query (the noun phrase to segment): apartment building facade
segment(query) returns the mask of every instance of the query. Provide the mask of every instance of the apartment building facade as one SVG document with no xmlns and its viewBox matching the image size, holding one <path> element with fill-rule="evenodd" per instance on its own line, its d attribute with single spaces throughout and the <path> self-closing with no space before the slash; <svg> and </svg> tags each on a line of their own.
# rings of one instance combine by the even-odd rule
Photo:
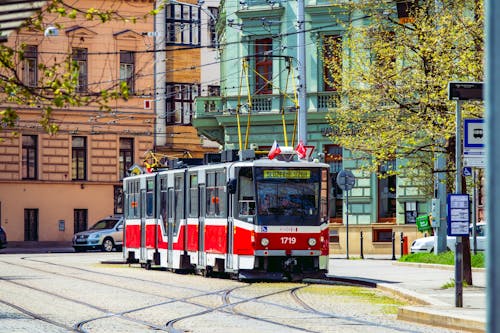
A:
<svg viewBox="0 0 500 333">
<path fill-rule="evenodd" d="M 269 150 L 275 139 L 280 145 L 297 146 L 297 97 L 299 84 L 306 88 L 307 132 L 307 144 L 313 151 L 311 157 L 331 165 L 332 187 L 330 206 L 330 231 L 331 249 L 333 253 L 345 253 L 349 243 L 351 251 L 360 253 L 360 246 L 363 242 L 365 253 L 391 253 L 394 234 L 398 252 L 402 232 L 409 245 L 413 239 L 423 236 L 417 230 L 415 223 L 416 216 L 430 212 L 430 198 L 407 180 L 396 176 L 380 178 L 376 175 L 362 170 L 361 165 L 363 161 L 354 157 L 352 153 L 333 143 L 330 138 L 336 134 L 327 120 L 328 111 L 335 107 L 335 86 L 327 83 L 328 77 L 327 65 L 329 61 L 344 61 L 332 50 L 343 47 L 343 28 L 339 21 L 348 20 L 344 11 L 329 0 L 305 0 L 304 12 L 305 18 L 304 23 L 305 45 L 298 45 L 297 32 L 297 2 L 284 1 L 251 0 L 239 1 L 225 1 L 221 9 L 224 26 L 221 43 L 221 83 L 220 96 L 198 97 L 194 124 L 198 131 L 229 149 L 253 148 L 262 151 Z M 346 192 L 336 185 L 336 176 L 344 169 L 352 170 L 356 178 L 356 185 L 348 194 L 350 198 L 346 202 Z M 296 80 L 299 75 L 297 57 L 299 47 L 305 48 L 305 77 Z M 400 161 L 393 161 L 386 169 L 397 168 Z"/>
</svg>

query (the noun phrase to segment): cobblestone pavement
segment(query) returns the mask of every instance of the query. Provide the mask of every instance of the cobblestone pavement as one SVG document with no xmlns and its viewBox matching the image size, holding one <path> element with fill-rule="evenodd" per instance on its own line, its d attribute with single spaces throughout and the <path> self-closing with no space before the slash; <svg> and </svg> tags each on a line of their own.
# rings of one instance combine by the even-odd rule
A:
<svg viewBox="0 0 500 333">
<path fill-rule="evenodd" d="M 397 308 L 403 304 L 400 300 L 396 302 L 382 290 L 331 285 L 312 285 L 297 283 L 245 283 L 227 279 L 209 278 L 187 274 L 180 274 L 159 270 L 145 270 L 136 265 L 108 264 L 121 261 L 121 253 L 56 253 L 0 254 L 0 332 L 41 332 L 46 333 L 75 331 L 80 332 L 147 332 L 151 331 L 184 332 L 243 332 L 247 333 L 278 332 L 415 332 L 444 333 L 453 331 L 440 328 L 401 321 L 396 318 Z"/>
</svg>

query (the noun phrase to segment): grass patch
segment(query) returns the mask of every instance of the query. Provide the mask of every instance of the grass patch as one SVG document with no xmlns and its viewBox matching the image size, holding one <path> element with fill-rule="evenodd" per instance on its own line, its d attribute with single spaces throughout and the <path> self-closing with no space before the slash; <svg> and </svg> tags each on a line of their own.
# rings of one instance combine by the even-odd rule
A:
<svg viewBox="0 0 500 333">
<path fill-rule="evenodd" d="M 402 262 L 425 263 L 433 264 L 450 265 L 455 265 L 455 257 L 454 252 L 449 251 L 436 255 L 433 253 L 419 253 L 411 254 L 401 257 L 398 261 Z M 479 252 L 475 255 L 471 253 L 471 266 L 475 268 L 485 268 L 485 256 L 483 252 Z"/>
<path fill-rule="evenodd" d="M 441 289 L 445 289 L 454 288 L 455 286 L 455 281 L 454 279 L 450 279 L 450 281 L 446 283 L 441 286 Z M 462 286 L 465 287 L 469 287 L 469 286 L 466 281 L 462 281 Z"/>
<path fill-rule="evenodd" d="M 356 301 L 366 303 L 379 305 L 383 307 L 385 313 L 392 314 L 396 313 L 399 306 L 409 305 L 406 301 L 387 295 L 379 290 L 365 287 L 353 286 L 342 286 L 308 285 L 310 286 L 300 291 L 304 293 L 327 295 L 331 297 L 343 297 L 354 298 Z"/>
</svg>

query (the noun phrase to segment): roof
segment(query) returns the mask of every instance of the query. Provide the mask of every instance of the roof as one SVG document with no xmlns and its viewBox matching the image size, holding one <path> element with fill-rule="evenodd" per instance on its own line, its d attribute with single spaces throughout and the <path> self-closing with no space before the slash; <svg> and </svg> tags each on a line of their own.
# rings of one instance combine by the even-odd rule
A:
<svg viewBox="0 0 500 333">
<path fill-rule="evenodd" d="M 18 28 L 30 17 L 37 11 L 41 9 L 45 5 L 46 1 L 34 0 L 0 0 L 0 42 L 5 42 L 12 31 Z"/>
</svg>

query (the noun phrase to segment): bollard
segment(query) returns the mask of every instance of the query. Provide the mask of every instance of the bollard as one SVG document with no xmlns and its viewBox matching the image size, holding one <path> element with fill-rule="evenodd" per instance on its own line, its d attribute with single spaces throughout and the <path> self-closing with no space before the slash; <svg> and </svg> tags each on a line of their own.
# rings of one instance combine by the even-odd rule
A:
<svg viewBox="0 0 500 333">
<path fill-rule="evenodd" d="M 401 258 L 404 254 L 404 236 L 403 232 L 400 232 L 400 252 Z"/>
<path fill-rule="evenodd" d="M 395 253 L 395 232 L 392 232 L 392 260 L 396 260 Z"/>
<path fill-rule="evenodd" d="M 363 231 L 360 231 L 360 255 L 361 259 L 364 259 L 363 250 Z"/>
</svg>

